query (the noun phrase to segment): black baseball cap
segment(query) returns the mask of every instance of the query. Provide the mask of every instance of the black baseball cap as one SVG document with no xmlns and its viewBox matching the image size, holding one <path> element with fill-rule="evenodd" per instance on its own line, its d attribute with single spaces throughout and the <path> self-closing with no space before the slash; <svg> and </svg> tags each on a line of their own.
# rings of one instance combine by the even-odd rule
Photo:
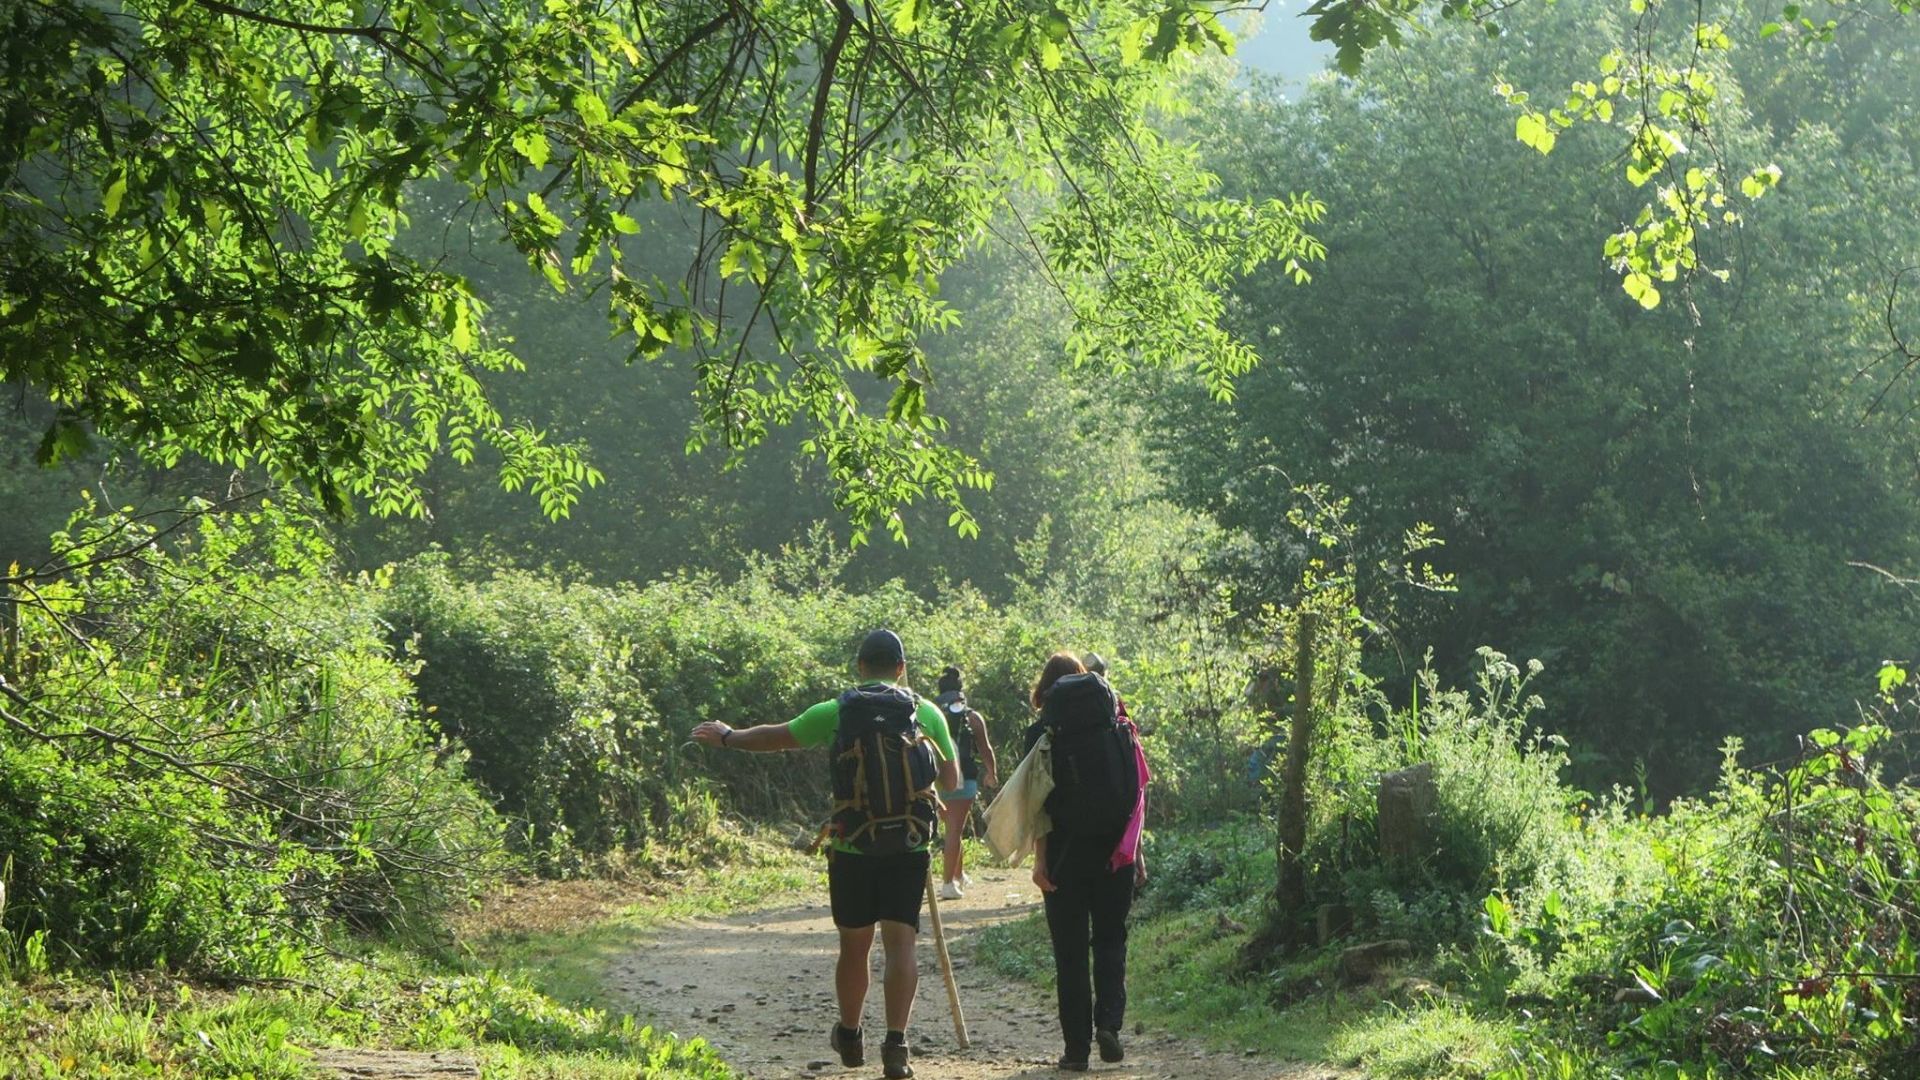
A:
<svg viewBox="0 0 1920 1080">
<path fill-rule="evenodd" d="M 860 644 L 856 658 L 858 665 L 868 669 L 885 669 L 899 666 L 905 663 L 904 646 L 900 637 L 890 629 L 878 628 L 868 633 Z"/>
</svg>

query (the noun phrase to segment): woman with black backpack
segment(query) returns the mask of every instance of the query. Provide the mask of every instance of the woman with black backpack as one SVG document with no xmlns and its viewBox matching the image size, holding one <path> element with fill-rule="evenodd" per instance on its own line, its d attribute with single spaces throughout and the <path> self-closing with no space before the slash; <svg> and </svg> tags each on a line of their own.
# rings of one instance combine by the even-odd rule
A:
<svg viewBox="0 0 1920 1080">
<path fill-rule="evenodd" d="M 1041 888 L 1056 966 L 1059 1016 L 1066 1049 L 1057 1066 L 1066 1071 L 1085 1071 L 1095 1043 L 1104 1062 L 1119 1062 L 1125 1057 L 1119 1034 L 1124 1021 L 1127 919 L 1136 888 L 1145 882 L 1145 865 L 1137 849 L 1148 774 L 1133 725 L 1121 713 L 1117 697 L 1101 675 L 1088 672 L 1073 654 L 1057 653 L 1049 658 L 1033 689 L 1032 704 L 1040 713 L 1025 735 L 1028 751 L 1046 734 L 1054 786 L 1043 805 L 1051 827 L 1035 844 L 1034 883 Z"/>
<path fill-rule="evenodd" d="M 947 666 L 940 675 L 934 704 L 946 719 L 959 760 L 962 782 L 960 788 L 940 793 L 944 825 L 943 882 L 940 893 L 941 899 L 958 900 L 971 880 L 964 872 L 963 833 L 975 800 L 983 787 L 998 787 L 997 761 L 984 718 L 968 704 L 962 684 L 962 673 L 956 666 Z"/>
</svg>

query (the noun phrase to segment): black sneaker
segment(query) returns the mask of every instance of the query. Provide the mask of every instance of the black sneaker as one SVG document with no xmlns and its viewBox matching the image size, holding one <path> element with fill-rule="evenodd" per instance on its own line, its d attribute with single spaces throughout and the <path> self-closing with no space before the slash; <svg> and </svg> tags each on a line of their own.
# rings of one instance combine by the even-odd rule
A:
<svg viewBox="0 0 1920 1080">
<path fill-rule="evenodd" d="M 1125 1053 L 1116 1030 L 1105 1028 L 1096 1028 L 1095 1037 L 1102 1061 L 1110 1063 L 1120 1062 L 1124 1059 Z"/>
<path fill-rule="evenodd" d="M 1082 1072 L 1088 1071 L 1089 1063 L 1085 1057 L 1075 1058 L 1068 1056 L 1063 1056 L 1057 1063 L 1056 1068 L 1061 1071 Z"/>
<path fill-rule="evenodd" d="M 842 1064 L 847 1067 L 857 1067 L 864 1064 L 864 1044 L 860 1029 L 848 1029 L 835 1022 L 830 1035 L 830 1047 L 839 1053 Z"/>
<path fill-rule="evenodd" d="M 886 1080 L 909 1080 L 914 1074 L 909 1062 L 909 1046 L 904 1042 L 889 1042 L 882 1043 L 883 1072 Z"/>
</svg>

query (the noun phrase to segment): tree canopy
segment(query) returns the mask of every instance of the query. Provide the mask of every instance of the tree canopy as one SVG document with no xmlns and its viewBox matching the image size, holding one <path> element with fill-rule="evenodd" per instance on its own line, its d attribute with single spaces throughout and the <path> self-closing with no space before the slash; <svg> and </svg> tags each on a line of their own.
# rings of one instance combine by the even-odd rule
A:
<svg viewBox="0 0 1920 1080">
<path fill-rule="evenodd" d="M 1398 559 L 1409 530 L 1430 522 L 1447 546 L 1420 556 L 1456 576 L 1457 592 L 1404 605 L 1398 637 L 1414 655 L 1431 644 L 1443 672 L 1466 670 L 1482 644 L 1547 662 L 1541 688 L 1557 706 L 1549 722 L 1599 762 L 1586 776 L 1619 778 L 1640 759 L 1666 792 L 1710 774 L 1723 737 L 1739 734 L 1771 755 L 1811 717 L 1849 713 L 1883 660 L 1904 655 L 1911 598 L 1859 562 L 1902 568 L 1918 563 L 1914 426 L 1888 357 L 1889 290 L 1920 244 L 1913 216 L 1891 211 L 1920 199 L 1912 102 L 1920 27 L 1856 25 L 1814 51 L 1777 42 L 1724 68 L 1720 85 L 1742 105 L 1722 112 L 1717 137 L 1735 153 L 1766 147 L 1784 167 L 1780 190 L 1708 250 L 1735 272 L 1690 283 L 1687 302 L 1643 311 L 1587 242 L 1604 224 L 1632 214 L 1638 194 L 1615 179 L 1617 144 L 1605 131 L 1575 129 L 1547 159 L 1506 141 L 1494 79 L 1542 81 L 1569 67 L 1614 18 L 1601 4 L 1516 10 L 1497 40 L 1457 27 L 1402 53 L 1376 55 L 1358 79 L 1321 84 L 1298 103 L 1224 87 L 1203 140 L 1229 184 L 1257 188 L 1283 175 L 1327 200 L 1329 260 L 1309 291 L 1256 275 L 1238 293 L 1242 332 L 1271 341 L 1270 362 L 1246 379 L 1231 411 L 1163 394 L 1156 431 L 1184 502 L 1253 539 L 1227 573 L 1250 601 L 1291 596 L 1302 555 L 1284 509 L 1309 482 L 1351 499 L 1348 519 L 1367 564 Z M 1895 296 L 1899 323 L 1913 308 Z"/>
<path fill-rule="evenodd" d="M 422 512 L 421 474 L 437 452 L 465 462 L 490 449 L 508 488 L 531 488 L 548 514 L 563 514 L 600 476 L 580 452 L 495 407 L 487 374 L 542 361 L 538 340 L 509 348 L 489 328 L 488 297 L 421 238 L 444 227 L 502 234 L 554 291 L 592 291 L 636 361 L 676 346 L 692 352 L 693 444 L 753 445 L 776 423 L 807 422 L 805 449 L 826 464 L 839 504 L 859 527 L 900 527 L 899 502 L 929 496 L 950 505 L 954 527 L 972 529 L 960 492 L 990 476 L 939 439 L 920 336 L 953 320 L 937 289 L 941 271 L 997 228 L 1011 230 L 1071 307 L 1073 354 L 1086 364 L 1191 366 L 1220 395 L 1254 362 L 1253 347 L 1222 329 L 1220 290 L 1231 276 L 1278 258 L 1299 278 L 1320 250 L 1305 230 L 1319 209 L 1309 198 L 1226 200 L 1188 148 L 1162 137 L 1153 117 L 1180 104 L 1172 88 L 1182 55 L 1231 42 L 1211 3 L 1157 0 L 966 4 L 761 2 L 616 4 L 606 0 L 331 2 L 286 9 L 227 0 L 38 0 L 9 7 L 0 70 L 6 105 L 0 131 L 0 369 L 59 405 L 39 455 L 50 462 L 84 447 L 89 428 L 167 464 L 191 453 L 309 484 L 336 508 L 357 500 L 384 514 Z M 647 229 L 664 203 L 697 219 L 697 241 L 667 259 L 648 249 Z M 889 388 L 874 396 L 854 376 L 869 373 Z M 426 200 L 436 183 L 455 193 L 440 206 Z"/>
</svg>

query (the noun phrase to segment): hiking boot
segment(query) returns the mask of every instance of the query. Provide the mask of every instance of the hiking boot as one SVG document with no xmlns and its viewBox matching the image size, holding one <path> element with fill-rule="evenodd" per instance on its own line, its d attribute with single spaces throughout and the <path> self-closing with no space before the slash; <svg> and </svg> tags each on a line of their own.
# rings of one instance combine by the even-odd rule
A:
<svg viewBox="0 0 1920 1080">
<path fill-rule="evenodd" d="M 1095 1037 L 1102 1061 L 1110 1063 L 1121 1062 L 1126 1054 L 1116 1030 L 1105 1028 L 1095 1028 Z"/>
<path fill-rule="evenodd" d="M 963 898 L 963 893 L 959 883 L 952 880 L 944 881 L 939 893 L 941 899 L 950 900 L 957 900 Z"/>
<path fill-rule="evenodd" d="M 1061 1071 L 1084 1072 L 1088 1070 L 1089 1066 L 1088 1059 L 1084 1057 L 1076 1058 L 1064 1055 L 1057 1063 L 1056 1068 Z"/>
<path fill-rule="evenodd" d="M 909 1080 L 914 1074 L 909 1062 L 910 1051 L 905 1041 L 898 1042 L 883 1042 L 882 1051 L 884 1075 L 887 1080 Z"/>
<path fill-rule="evenodd" d="M 864 1064 L 864 1045 L 861 1029 L 846 1029 L 836 1021 L 830 1034 L 830 1047 L 839 1054 L 844 1067 L 857 1067 Z"/>
</svg>

